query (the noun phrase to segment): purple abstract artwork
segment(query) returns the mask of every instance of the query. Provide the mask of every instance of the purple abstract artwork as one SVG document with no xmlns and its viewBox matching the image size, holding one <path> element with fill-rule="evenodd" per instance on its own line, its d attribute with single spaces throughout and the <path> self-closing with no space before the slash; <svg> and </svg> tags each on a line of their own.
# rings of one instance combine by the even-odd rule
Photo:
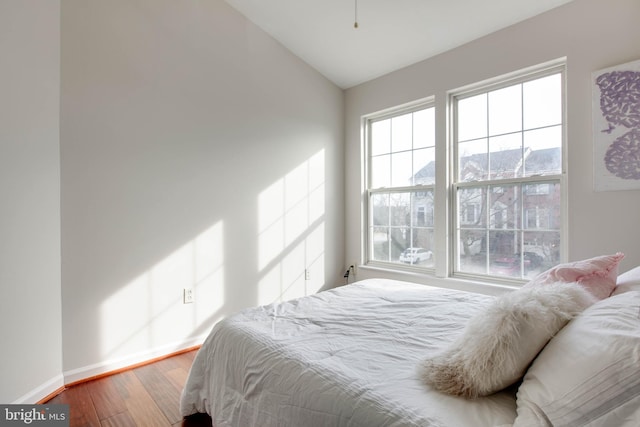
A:
<svg viewBox="0 0 640 427">
<path fill-rule="evenodd" d="M 616 176 L 623 179 L 629 179 L 640 180 L 640 128 L 630 131 L 619 137 L 608 147 L 604 160 L 607 170 Z"/>
<path fill-rule="evenodd" d="M 600 75 L 595 82 L 600 87 L 600 107 L 603 115 L 610 124 L 624 126 L 629 128 L 640 127 L 640 72 L 630 71 L 617 71 Z"/>
<path fill-rule="evenodd" d="M 600 170 L 596 167 L 596 179 L 598 179 L 598 171 L 606 183 L 599 188 L 596 181 L 596 189 L 623 189 L 640 188 L 640 61 L 595 73 L 594 107 L 599 106 L 598 118 L 594 115 L 594 121 L 595 143 L 596 162 L 601 164 Z M 620 185 L 620 180 L 625 181 Z"/>
</svg>

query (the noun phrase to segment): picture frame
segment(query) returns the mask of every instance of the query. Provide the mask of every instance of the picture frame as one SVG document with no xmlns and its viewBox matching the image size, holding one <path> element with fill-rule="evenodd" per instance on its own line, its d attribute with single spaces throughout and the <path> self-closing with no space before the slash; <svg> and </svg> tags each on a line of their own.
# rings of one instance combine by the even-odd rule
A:
<svg viewBox="0 0 640 427">
<path fill-rule="evenodd" d="M 592 72 L 592 96 L 594 171 L 594 191 L 632 190 L 640 189 L 640 60 L 639 60 Z"/>
</svg>

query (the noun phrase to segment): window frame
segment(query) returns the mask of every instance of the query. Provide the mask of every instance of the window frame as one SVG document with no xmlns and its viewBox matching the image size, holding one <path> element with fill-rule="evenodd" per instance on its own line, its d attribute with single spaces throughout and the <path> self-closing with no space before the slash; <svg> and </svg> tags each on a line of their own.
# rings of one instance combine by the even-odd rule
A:
<svg viewBox="0 0 640 427">
<path fill-rule="evenodd" d="M 560 190 L 559 237 L 560 241 L 559 262 L 566 262 L 568 251 L 568 226 L 567 137 L 567 67 L 566 56 L 454 89 L 443 91 L 444 96 L 431 96 L 369 114 L 361 116 L 361 208 L 361 231 L 360 235 L 361 263 L 363 267 L 399 274 L 408 273 L 428 278 L 463 281 L 483 286 L 494 285 L 520 286 L 526 279 L 507 278 L 487 274 L 467 273 L 455 270 L 459 244 L 457 232 L 458 209 L 455 186 L 472 186 L 475 182 L 457 183 L 457 152 L 456 117 L 453 98 L 462 94 L 468 97 L 558 73 L 561 75 L 561 156 L 560 173 L 553 175 L 545 175 L 540 178 L 527 176 L 522 176 L 516 179 L 499 179 L 490 183 L 500 185 L 517 184 L 522 194 L 524 185 L 541 181 L 558 185 Z M 433 251 L 434 263 L 432 267 L 419 267 L 388 261 L 374 260 L 374 245 L 372 241 L 373 217 L 371 179 L 371 122 L 400 115 L 430 107 L 434 108 L 436 174 L 434 184 L 409 187 L 380 189 L 384 192 L 432 190 L 434 203 L 432 223 L 427 222 L 433 233 Z M 522 223 L 522 227 L 526 232 L 526 224 Z M 474 217 L 482 213 L 475 212 Z"/>
<path fill-rule="evenodd" d="M 457 234 L 457 225 L 459 210 L 457 199 L 457 191 L 461 188 L 472 188 L 479 185 L 509 185 L 546 184 L 557 183 L 560 188 L 560 217 L 559 232 L 560 240 L 559 263 L 567 260 L 568 225 L 567 167 L 567 118 L 566 79 L 566 58 L 559 59 L 500 76 L 447 92 L 447 112 L 449 119 L 446 146 L 450 154 L 448 161 L 449 170 L 448 197 L 447 204 L 450 214 L 447 219 L 447 228 L 450 241 L 446 242 L 448 258 L 447 277 L 451 277 L 482 282 L 487 281 L 517 285 L 525 283 L 528 279 L 512 278 L 488 274 L 481 274 L 458 271 L 457 263 L 460 243 Z M 561 89 L 561 157 L 560 172 L 552 175 L 528 176 L 506 179 L 495 179 L 489 178 L 479 181 L 465 181 L 459 180 L 457 124 L 457 100 L 487 93 L 560 73 Z M 521 223 L 522 232 L 527 230 L 526 224 Z M 522 187 L 519 194 L 524 195 Z M 487 223 L 487 230 L 492 229 Z M 525 214 L 521 212 L 523 219 Z"/>
<path fill-rule="evenodd" d="M 371 163 L 372 155 L 372 133 L 371 128 L 373 123 L 392 118 L 431 108 L 435 108 L 435 98 L 433 96 L 387 109 L 371 114 L 362 117 L 363 139 L 364 192 L 363 201 L 363 216 L 364 222 L 362 244 L 365 265 L 400 271 L 418 271 L 426 273 L 433 273 L 434 267 L 417 266 L 413 264 L 402 264 L 398 262 L 374 260 L 373 230 L 374 226 L 372 199 L 375 194 L 394 193 L 403 193 L 416 194 L 430 192 L 435 196 L 436 184 L 423 184 L 398 187 L 384 187 L 372 189 L 372 167 Z M 425 224 L 415 227 L 435 230 L 435 211 L 431 222 L 426 220 L 429 216 L 425 211 Z M 437 151 L 437 140 L 433 148 Z"/>
</svg>

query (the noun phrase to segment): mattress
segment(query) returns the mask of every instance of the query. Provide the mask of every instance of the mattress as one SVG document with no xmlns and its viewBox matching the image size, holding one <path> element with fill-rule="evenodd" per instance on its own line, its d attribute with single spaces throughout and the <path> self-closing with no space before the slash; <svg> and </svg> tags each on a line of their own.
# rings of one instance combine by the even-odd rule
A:
<svg viewBox="0 0 640 427">
<path fill-rule="evenodd" d="M 211 414 L 214 427 L 235 426 L 241 427 L 292 426 L 299 427 L 330 426 L 400 426 L 473 427 L 512 425 L 516 415 L 515 389 L 508 389 L 490 396 L 473 400 L 441 394 L 421 383 L 418 373 L 419 362 L 442 349 L 460 333 L 468 320 L 494 297 L 391 280 L 369 279 L 294 300 L 244 310 L 220 322 L 214 327 L 196 356 L 181 398 L 181 412 L 184 417 L 198 412 Z"/>
</svg>

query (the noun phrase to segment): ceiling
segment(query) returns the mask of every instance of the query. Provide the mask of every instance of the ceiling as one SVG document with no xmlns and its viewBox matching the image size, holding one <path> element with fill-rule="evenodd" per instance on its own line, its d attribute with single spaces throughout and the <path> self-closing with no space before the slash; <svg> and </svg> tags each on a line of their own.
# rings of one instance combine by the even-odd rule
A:
<svg viewBox="0 0 640 427">
<path fill-rule="evenodd" d="M 298 56 L 341 88 L 348 88 L 446 51 L 566 3 L 573 0 L 317 0 L 225 0 L 232 6 Z M 357 1 L 358 29 L 354 28 Z"/>
</svg>

